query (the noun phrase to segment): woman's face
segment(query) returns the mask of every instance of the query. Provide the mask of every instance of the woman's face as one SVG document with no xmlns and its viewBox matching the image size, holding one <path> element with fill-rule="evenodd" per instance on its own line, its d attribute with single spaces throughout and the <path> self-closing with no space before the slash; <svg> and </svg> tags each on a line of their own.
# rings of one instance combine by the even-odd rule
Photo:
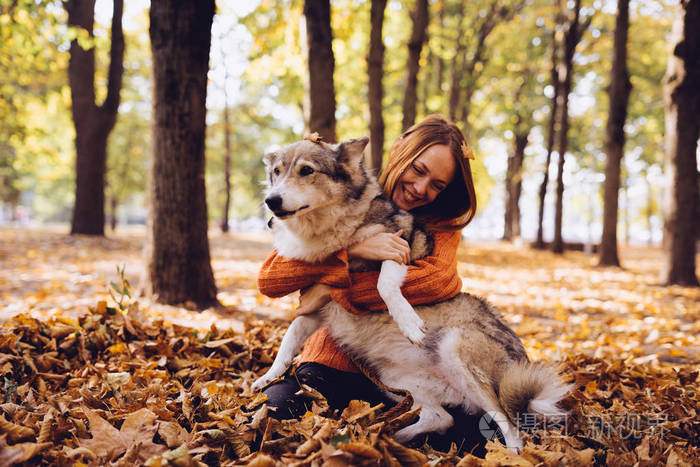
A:
<svg viewBox="0 0 700 467">
<path fill-rule="evenodd" d="M 392 201 L 399 207 L 407 211 L 426 205 L 432 202 L 438 195 L 453 179 L 456 169 L 456 164 L 447 145 L 433 145 L 421 154 L 403 173 L 399 178 L 392 194 Z"/>
</svg>

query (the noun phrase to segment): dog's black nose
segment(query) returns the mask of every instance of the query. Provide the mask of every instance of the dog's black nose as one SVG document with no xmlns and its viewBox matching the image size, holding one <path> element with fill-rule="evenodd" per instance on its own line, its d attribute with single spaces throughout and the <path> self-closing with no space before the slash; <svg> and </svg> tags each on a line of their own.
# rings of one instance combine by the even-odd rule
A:
<svg viewBox="0 0 700 467">
<path fill-rule="evenodd" d="M 265 202 L 269 208 L 271 210 L 274 212 L 280 210 L 282 206 L 282 199 L 280 195 L 275 194 L 275 195 L 268 196 L 265 200 Z"/>
</svg>

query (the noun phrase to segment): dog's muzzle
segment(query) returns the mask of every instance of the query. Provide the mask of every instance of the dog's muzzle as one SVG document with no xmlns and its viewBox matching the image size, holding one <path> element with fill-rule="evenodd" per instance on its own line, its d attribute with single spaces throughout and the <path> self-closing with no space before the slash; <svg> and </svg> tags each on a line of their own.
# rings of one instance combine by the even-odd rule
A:
<svg viewBox="0 0 700 467">
<path fill-rule="evenodd" d="M 282 209 L 283 200 L 281 196 L 277 194 L 268 196 L 265 200 L 265 203 L 275 216 L 281 219 L 291 216 L 298 212 L 303 210 L 309 207 L 307 204 L 295 210 L 289 211 Z"/>
</svg>

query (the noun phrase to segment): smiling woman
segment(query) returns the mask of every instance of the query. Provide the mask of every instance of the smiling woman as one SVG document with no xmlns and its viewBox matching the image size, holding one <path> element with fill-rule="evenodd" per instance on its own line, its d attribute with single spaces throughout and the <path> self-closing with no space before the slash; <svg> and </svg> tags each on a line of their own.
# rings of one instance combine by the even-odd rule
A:
<svg viewBox="0 0 700 467">
<path fill-rule="evenodd" d="M 392 201 L 401 208 L 408 211 L 431 203 L 445 188 L 454 178 L 456 164 L 450 152 L 449 146 L 440 144 L 429 147 L 426 151 L 413 161 L 408 170 L 404 171 L 397 183 L 392 194 Z"/>
</svg>

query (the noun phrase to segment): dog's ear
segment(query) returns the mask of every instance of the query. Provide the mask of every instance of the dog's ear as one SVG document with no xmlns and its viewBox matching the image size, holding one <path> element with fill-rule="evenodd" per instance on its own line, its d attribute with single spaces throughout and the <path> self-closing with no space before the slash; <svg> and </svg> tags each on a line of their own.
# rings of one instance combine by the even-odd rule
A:
<svg viewBox="0 0 700 467">
<path fill-rule="evenodd" d="M 337 148 L 338 150 L 338 161 L 342 163 L 359 165 L 360 161 L 362 160 L 363 152 L 369 141 L 369 137 L 366 137 L 350 140 L 339 144 Z"/>
<path fill-rule="evenodd" d="M 273 163 L 276 156 L 276 152 L 272 152 L 265 154 L 263 157 L 263 163 L 264 163 L 266 167 L 270 167 Z"/>
</svg>

